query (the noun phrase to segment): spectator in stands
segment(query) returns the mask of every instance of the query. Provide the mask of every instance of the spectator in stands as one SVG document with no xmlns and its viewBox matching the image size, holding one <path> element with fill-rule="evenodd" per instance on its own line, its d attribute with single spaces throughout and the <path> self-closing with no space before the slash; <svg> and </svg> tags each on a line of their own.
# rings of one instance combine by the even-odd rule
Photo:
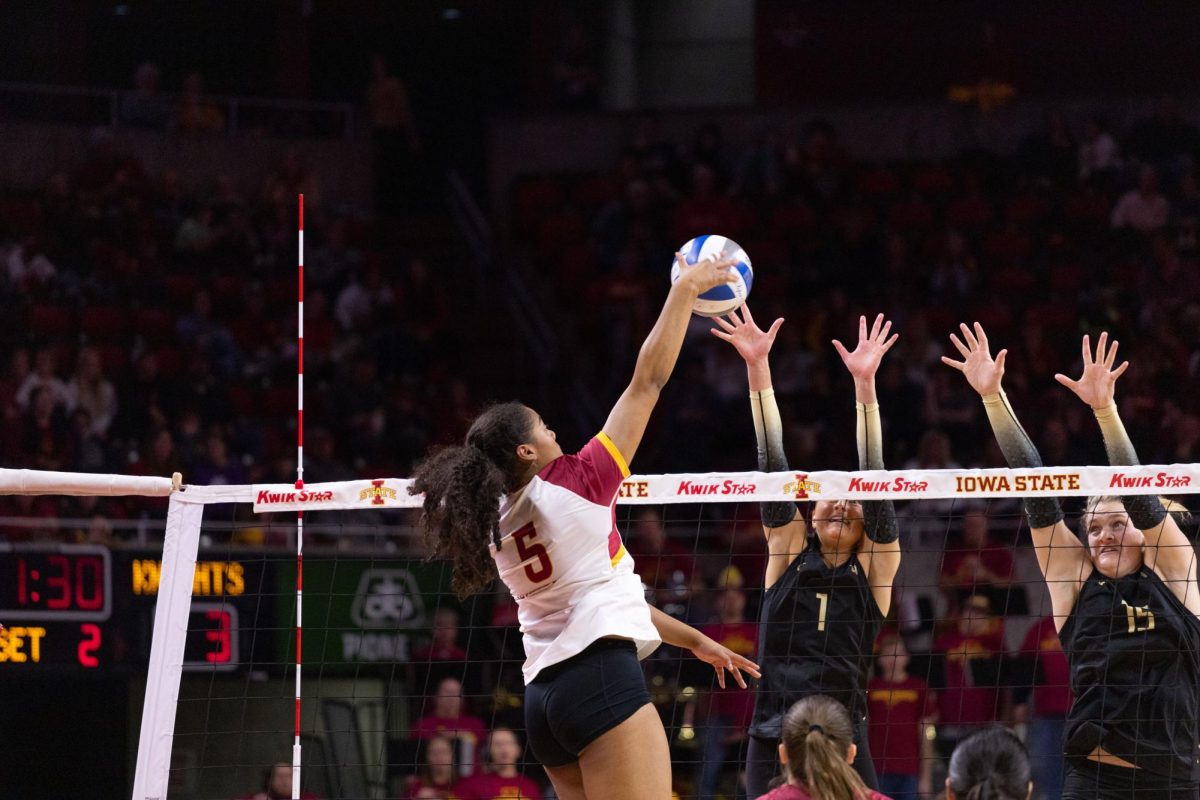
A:
<svg viewBox="0 0 1200 800">
<path fill-rule="evenodd" d="M 939 585 L 953 608 L 957 608 L 963 598 L 972 594 L 986 594 L 994 603 L 1002 596 L 993 590 L 1006 590 L 1012 582 L 1013 564 L 1011 548 L 993 540 L 990 535 L 990 521 L 986 510 L 982 508 L 970 508 L 961 517 L 961 530 L 958 541 L 944 553 Z"/>
<path fill-rule="evenodd" d="M 542 792 L 537 782 L 519 772 L 518 768 L 524 750 L 515 731 L 504 727 L 494 728 L 488 738 L 487 753 L 487 771 L 467 778 L 457 784 L 453 790 L 457 800 L 542 800 Z"/>
<path fill-rule="evenodd" d="M 263 780 L 264 788 L 259 792 L 243 795 L 240 800 L 290 800 L 292 796 L 292 763 L 280 761 L 269 767 Z M 302 789 L 300 794 L 301 800 L 317 800 L 316 795 Z"/>
<path fill-rule="evenodd" d="M 401 800 L 415 800 L 420 797 L 429 797 L 431 789 L 439 793 L 435 796 L 448 800 L 456 797 L 455 788 L 459 781 L 459 773 L 454 744 L 450 738 L 442 735 L 433 735 L 424 740 L 421 747 L 422 755 L 417 774 L 409 777 Z"/>
<path fill-rule="evenodd" d="M 947 759 L 957 744 L 967 736 L 996 720 L 1006 718 L 1005 693 L 1001 684 L 1001 669 L 1005 654 L 1003 635 L 1003 620 L 992 615 L 990 599 L 984 594 L 976 594 L 967 598 L 953 628 L 935 639 L 934 652 L 944 660 L 942 685 L 937 694 L 939 723 L 936 742 L 938 752 Z"/>
<path fill-rule="evenodd" d="M 1195 125 L 1183 118 L 1177 98 L 1168 95 L 1160 99 L 1150 117 L 1135 122 L 1128 132 L 1126 149 L 1130 155 L 1143 163 L 1165 169 L 1169 176 L 1179 175 L 1185 167 L 1196 163 L 1200 150 L 1200 132 Z"/>
<path fill-rule="evenodd" d="M 230 455 L 228 445 L 222 432 L 214 427 L 209 433 L 206 439 L 206 454 L 193 468 L 193 482 L 203 485 L 240 485 L 248 482 L 246 471 L 243 465 Z"/>
<path fill-rule="evenodd" d="M 930 793 L 933 759 L 933 745 L 925 731 L 936 719 L 936 700 L 925 679 L 908 673 L 909 655 L 900 635 L 884 630 L 878 641 L 875 676 L 870 679 L 868 686 L 868 709 L 870 750 L 875 762 L 881 792 L 896 800 L 915 800 Z"/>
<path fill-rule="evenodd" d="M 120 107 L 120 118 L 122 123 L 133 127 L 159 129 L 165 129 L 171 118 L 171 109 L 168 101 L 159 91 L 160 74 L 157 66 L 151 62 L 145 62 L 139 66 L 134 75 L 134 91 L 124 93 L 121 98 Z"/>
<path fill-rule="evenodd" d="M 945 547 L 946 522 L 956 510 L 953 500 L 922 500 L 909 503 L 902 513 L 904 520 L 901 527 L 910 543 L 916 547 L 928 546 Z M 941 430 L 926 430 L 919 440 L 916 455 L 903 464 L 905 470 L 946 469 L 957 469 L 962 467 L 953 457 L 950 438 Z"/>
<path fill-rule="evenodd" d="M 66 387 L 67 405 L 70 410 L 82 409 L 88 413 L 92 432 L 101 437 L 107 433 L 117 413 L 118 401 L 115 386 L 104 376 L 98 350 L 93 347 L 84 347 L 79 353 L 76 373 Z"/>
<path fill-rule="evenodd" d="M 729 235 L 736 235 L 740 229 L 740 216 L 737 208 L 728 197 L 718 192 L 718 174 L 710 164 L 701 162 L 692 167 L 692 191 L 685 196 L 676 209 L 672 223 L 675 239 L 682 243 L 692 237 L 716 230 L 725 232 Z"/>
<path fill-rule="evenodd" d="M 584 25 L 578 22 L 570 22 L 562 39 L 560 51 L 553 66 L 553 75 L 558 106 L 571 110 L 582 110 L 595 108 L 599 101 L 600 75 L 595 63 L 595 55 L 590 36 Z"/>
<path fill-rule="evenodd" d="M 1080 144 L 1078 157 L 1080 178 L 1086 181 L 1092 179 L 1113 180 L 1121 166 L 1120 148 L 1118 143 L 1111 133 L 1105 121 L 1093 115 L 1086 123 L 1084 140 Z"/>
<path fill-rule="evenodd" d="M 316 211 L 320 205 L 318 176 L 307 165 L 298 150 L 288 147 L 280 161 L 267 175 L 263 185 L 262 196 L 263 202 L 286 209 L 288 221 L 292 222 L 290 233 L 293 240 L 295 235 L 294 223 L 290 216 L 299 194 L 304 194 L 306 211 Z"/>
<path fill-rule="evenodd" d="M 1077 173 L 1076 143 L 1062 111 L 1054 110 L 1046 114 L 1041 128 L 1025 138 L 1019 146 L 1018 157 L 1029 172 L 1034 176 L 1048 179 L 1062 185 L 1068 184 Z"/>
<path fill-rule="evenodd" d="M 1053 617 L 1043 617 L 1031 628 L 1026 636 L 1016 659 L 1017 674 L 1014 683 L 1013 721 L 1029 725 L 1027 740 L 1032 756 L 1031 763 L 1036 799 L 1054 800 L 1062 794 L 1064 763 L 1062 753 L 1066 715 L 1074 701 L 1070 685 L 1070 669 L 1059 639 Z"/>
<path fill-rule="evenodd" d="M 57 375 L 57 353 L 55 348 L 47 346 L 38 350 L 35 360 L 35 370 L 28 374 L 18 389 L 15 398 L 16 403 L 21 410 L 28 408 L 38 392 L 44 389 L 48 392 L 50 403 L 56 408 L 66 409 L 70 403 L 70 395 L 66 385 Z"/>
<path fill-rule="evenodd" d="M 1128 228 L 1145 235 L 1151 234 L 1167 225 L 1170 213 L 1170 204 L 1166 197 L 1159 191 L 1157 170 L 1151 166 L 1143 166 L 1139 173 L 1138 186 L 1121 197 L 1111 215 L 1111 224 L 1114 229 L 1124 229 Z"/>
<path fill-rule="evenodd" d="M 433 701 L 432 713 L 417 720 L 410 732 L 410 738 L 417 740 L 425 740 L 437 737 L 445 737 L 455 745 L 459 761 L 463 766 L 465 774 L 472 774 L 471 766 L 480 767 L 482 757 L 482 747 L 487 737 L 487 730 L 482 720 L 465 712 L 462 683 L 455 678 L 445 677 L 438 684 Z"/>
<path fill-rule="evenodd" d="M 8 279 L 13 286 L 33 292 L 41 289 L 52 283 L 58 273 L 58 268 L 49 258 L 44 250 L 44 244 L 35 236 L 29 236 L 9 250 L 5 263 Z"/>
<path fill-rule="evenodd" d="M 213 228 L 214 218 L 214 210 L 209 204 L 197 204 L 180 224 L 174 240 L 174 248 L 182 254 L 203 254 L 210 250 L 215 240 L 215 236 Z"/>
<path fill-rule="evenodd" d="M 23 458 L 27 460 L 26 466 L 37 469 L 63 471 L 68 469 L 67 453 L 68 425 L 64 407 L 56 402 L 51 388 L 44 386 L 35 391 L 31 405 L 26 415 L 23 448 Z"/>
<path fill-rule="evenodd" d="M 689 584 L 694 567 L 693 559 L 690 551 L 668 537 L 660 510 L 654 507 L 643 507 L 638 509 L 633 521 L 632 529 L 627 547 L 634 560 L 637 571 L 644 585 L 664 599 L 674 586 Z"/>
<path fill-rule="evenodd" d="M 191 313 L 181 317 L 176 327 L 179 343 L 185 347 L 194 348 L 206 356 L 221 375 L 228 377 L 237 374 L 241 357 L 236 344 L 228 328 L 214 317 L 213 301 L 210 293 L 206 290 L 201 290 L 196 293 Z"/>
<path fill-rule="evenodd" d="M 99 473 L 109 471 L 109 462 L 106 445 L 102 437 L 95 432 L 89 412 L 82 408 L 76 408 L 69 416 L 68 450 L 71 458 L 69 469 L 73 471 Z"/>
<path fill-rule="evenodd" d="M 204 77 L 199 71 L 191 71 L 185 77 L 181 94 L 175 108 L 175 126 L 178 130 L 188 133 L 210 133 L 219 132 L 225 128 L 225 117 L 217 104 L 210 99 L 206 92 Z"/>
<path fill-rule="evenodd" d="M 755 689 L 732 686 L 701 695 L 699 702 L 701 754 L 697 772 L 697 796 L 699 800 L 713 800 L 717 795 L 718 782 L 723 768 L 731 763 L 741 766 L 740 751 L 753 714 Z M 745 618 L 747 600 L 740 571 L 731 566 L 722 571 L 717 580 L 717 596 L 715 601 L 716 621 L 701 627 L 701 631 L 719 644 L 748 658 L 754 658 L 758 649 L 758 624 Z M 736 795 L 741 798 L 745 793 L 744 778 L 738 771 Z"/>
<path fill-rule="evenodd" d="M 466 658 L 466 652 L 458 645 L 459 633 L 459 612 L 451 608 L 439 608 L 435 613 L 431 641 L 414 649 L 413 658 L 417 661 L 463 662 Z"/>
<path fill-rule="evenodd" d="M 377 53 L 371 56 L 371 80 L 366 91 L 366 99 L 372 135 L 374 201 L 378 212 L 394 213 L 405 208 L 404 199 L 413 193 L 413 176 L 414 158 L 421 145 L 406 86 L 400 78 L 391 72 L 384 56 Z"/>
</svg>

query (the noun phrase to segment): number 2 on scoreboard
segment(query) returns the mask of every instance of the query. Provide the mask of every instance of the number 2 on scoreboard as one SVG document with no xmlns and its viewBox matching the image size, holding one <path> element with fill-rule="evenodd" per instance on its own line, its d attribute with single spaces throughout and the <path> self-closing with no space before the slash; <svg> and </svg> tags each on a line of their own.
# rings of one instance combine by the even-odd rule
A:
<svg viewBox="0 0 1200 800">
<path fill-rule="evenodd" d="M 536 563 L 526 563 L 524 568 L 526 576 L 534 583 L 539 583 L 545 581 L 552 575 L 553 567 L 547 551 L 544 545 L 535 541 L 537 533 L 532 523 L 530 523 L 514 532 L 513 537 L 519 556 L 524 563 L 536 558 Z"/>
</svg>

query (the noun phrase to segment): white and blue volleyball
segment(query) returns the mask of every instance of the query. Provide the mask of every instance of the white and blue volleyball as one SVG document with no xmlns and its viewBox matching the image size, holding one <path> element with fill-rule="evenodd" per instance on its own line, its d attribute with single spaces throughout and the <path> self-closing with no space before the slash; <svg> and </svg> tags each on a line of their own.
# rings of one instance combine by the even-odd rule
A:
<svg viewBox="0 0 1200 800">
<path fill-rule="evenodd" d="M 738 262 L 733 266 L 740 278 L 734 282 L 721 284 L 700 295 L 694 303 L 693 314 L 705 317 L 714 317 L 729 313 L 741 307 L 749 296 L 753 281 L 753 273 L 749 256 L 741 246 L 727 237 L 716 235 L 701 235 L 687 242 L 679 249 L 688 264 L 695 264 L 704 260 L 734 258 Z M 681 271 L 677 260 L 673 266 L 671 274 L 672 283 L 678 280 Z"/>
</svg>

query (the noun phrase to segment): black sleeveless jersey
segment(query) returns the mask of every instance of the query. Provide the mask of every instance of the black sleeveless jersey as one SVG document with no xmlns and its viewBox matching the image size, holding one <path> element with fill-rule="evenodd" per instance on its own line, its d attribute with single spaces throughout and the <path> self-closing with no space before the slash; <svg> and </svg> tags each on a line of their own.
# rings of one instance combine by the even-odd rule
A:
<svg viewBox="0 0 1200 800">
<path fill-rule="evenodd" d="M 816 536 L 810 535 L 804 550 L 792 561 L 784 575 L 764 593 L 759 627 L 760 633 L 759 663 L 762 673 L 749 733 L 759 736 L 779 737 L 784 713 L 798 700 L 814 694 L 827 694 L 845 705 L 856 722 L 866 718 L 866 689 L 876 640 L 884 620 L 856 554 L 838 568 L 825 565 Z"/>
<path fill-rule="evenodd" d="M 1082 587 L 1073 610 L 1059 634 L 1069 664 L 1075 700 L 1066 720 L 1065 749 L 1067 756 L 1085 756 L 1097 746 L 1148 771 L 1183 781 L 1200 780 L 1200 688 L 1200 623 L 1152 570 L 1144 568 L 1115 581 L 1094 570 Z"/>
</svg>

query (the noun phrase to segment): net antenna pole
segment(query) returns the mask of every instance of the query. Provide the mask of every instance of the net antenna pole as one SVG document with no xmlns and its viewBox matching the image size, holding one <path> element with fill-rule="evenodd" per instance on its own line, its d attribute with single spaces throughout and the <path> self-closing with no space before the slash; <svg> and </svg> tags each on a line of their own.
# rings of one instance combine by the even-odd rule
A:
<svg viewBox="0 0 1200 800">
<path fill-rule="evenodd" d="M 291 800 L 300 800 L 301 761 L 301 721 L 302 607 L 303 541 L 303 513 L 302 509 L 297 512 L 296 547 L 296 642 L 294 732 Z M 304 195 L 298 194 L 298 340 L 297 363 L 298 372 L 297 421 L 297 475 L 295 486 L 297 490 L 303 489 L 303 409 L 304 387 L 303 374 L 304 352 Z"/>
</svg>

